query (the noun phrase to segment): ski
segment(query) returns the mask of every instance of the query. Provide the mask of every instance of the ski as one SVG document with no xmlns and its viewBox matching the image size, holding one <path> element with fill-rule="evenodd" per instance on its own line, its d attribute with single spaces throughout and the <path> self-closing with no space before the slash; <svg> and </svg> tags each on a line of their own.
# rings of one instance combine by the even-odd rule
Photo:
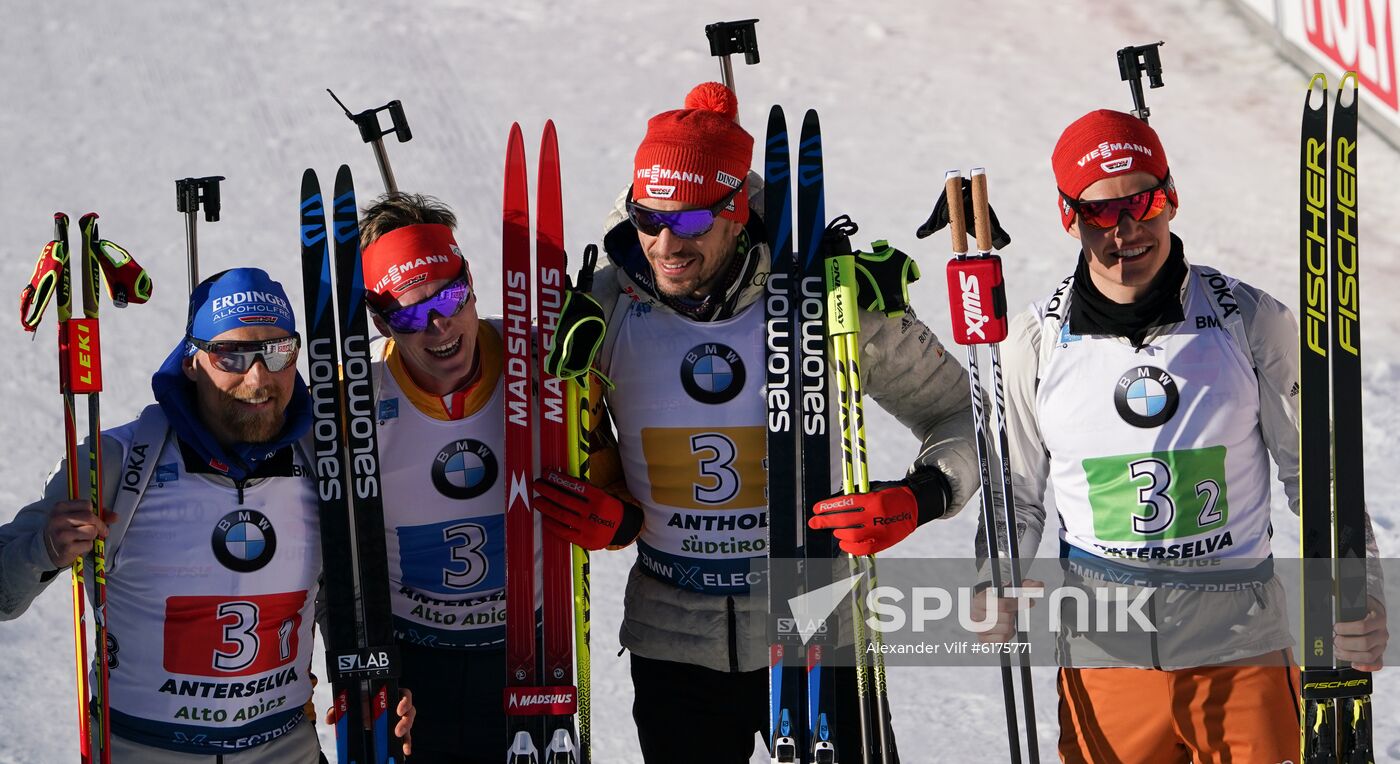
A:
<svg viewBox="0 0 1400 764">
<path fill-rule="evenodd" d="M 826 222 L 820 122 L 816 110 L 806 111 L 801 127 L 797 168 L 797 298 L 792 302 L 793 325 L 799 328 L 794 367 L 799 372 L 801 421 L 798 464 L 801 480 L 798 506 L 802 545 L 804 591 L 816 591 L 833 583 L 832 561 L 838 553 L 832 533 L 812 530 L 806 524 L 812 504 L 831 495 L 830 392 L 828 388 L 825 266 L 823 244 Z M 828 623 L 811 635 L 806 649 L 808 761 L 822 763 L 836 760 L 830 715 L 834 699 L 834 687 L 826 664 L 836 641 L 831 639 L 833 624 Z M 863 624 L 855 618 L 858 645 L 864 634 Z"/>
<path fill-rule="evenodd" d="M 324 199 L 316 173 L 308 168 L 303 174 L 300 204 L 300 231 L 307 330 L 307 351 L 314 418 L 313 429 L 325 584 L 330 626 L 326 651 L 327 671 L 332 687 L 338 761 L 342 764 L 391 764 L 402 761 L 402 741 L 392 735 L 398 721 L 398 660 L 392 634 L 372 382 L 354 190 L 349 168 L 342 164 L 335 180 L 332 227 L 328 232 Z"/>
<path fill-rule="evenodd" d="M 777 615 L 788 610 L 787 597 L 799 594 L 796 565 L 799 555 L 798 541 L 803 535 L 802 519 L 805 513 L 799 502 L 799 450 L 793 413 L 800 389 L 796 373 L 796 268 L 792 240 L 791 162 L 786 121 L 781 105 L 770 109 L 766 140 L 764 173 L 765 219 L 771 265 L 765 287 L 767 490 L 769 521 L 769 613 L 777 618 L 770 644 L 770 725 L 769 748 L 774 764 L 800 763 L 808 748 L 798 658 L 799 635 L 783 626 L 793 622 Z"/>
<path fill-rule="evenodd" d="M 1348 71 L 1341 80 L 1328 132 L 1328 85 L 1324 74 L 1313 75 L 1305 101 L 1301 131 L 1300 236 L 1301 327 L 1300 338 L 1300 555 L 1303 559 L 1302 762 L 1374 761 L 1371 733 L 1371 676 L 1334 657 L 1332 641 L 1333 623 L 1363 619 L 1367 611 L 1363 463 L 1355 455 L 1362 454 L 1359 290 L 1357 224 L 1357 74 Z"/>
<path fill-rule="evenodd" d="M 538 647 L 536 639 L 535 588 L 535 537 L 529 485 L 534 476 L 532 403 L 531 398 L 531 351 L 530 233 L 528 183 L 523 137 L 518 123 L 512 125 L 509 136 L 504 176 L 502 259 L 505 362 L 505 469 L 507 477 L 506 538 L 506 634 L 507 685 L 504 700 L 510 738 L 507 762 L 511 764 L 534 764 L 540 756 L 540 705 L 548 700 L 538 693 Z"/>
<path fill-rule="evenodd" d="M 539 154 L 537 195 L 535 296 L 538 313 L 538 345 L 535 356 L 537 366 L 539 398 L 538 421 L 540 468 L 569 472 L 569 439 L 564 379 L 548 374 L 545 363 L 546 351 L 554 342 L 564 298 L 566 257 L 564 248 L 562 194 L 557 134 L 553 121 L 546 121 Z M 543 565 L 543 676 L 558 695 L 575 695 L 573 612 L 571 604 L 572 566 L 570 544 L 548 533 L 541 534 Z M 545 720 L 545 764 L 578 764 L 583 758 L 574 726 L 573 709 L 556 708 Z"/>
</svg>

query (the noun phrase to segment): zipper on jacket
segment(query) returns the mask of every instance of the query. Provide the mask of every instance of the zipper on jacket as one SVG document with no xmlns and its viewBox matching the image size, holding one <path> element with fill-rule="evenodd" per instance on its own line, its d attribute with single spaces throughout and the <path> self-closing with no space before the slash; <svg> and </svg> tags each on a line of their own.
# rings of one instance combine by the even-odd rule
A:
<svg viewBox="0 0 1400 764">
<path fill-rule="evenodd" d="M 237 492 L 237 502 L 240 507 L 245 503 L 244 498 L 245 500 L 244 493 L 245 481 L 241 480 L 234 481 Z"/>
<path fill-rule="evenodd" d="M 1153 631 L 1149 635 L 1151 658 L 1153 668 L 1157 670 L 1162 670 L 1159 652 L 1158 633 L 1155 629 L 1158 622 L 1156 610 L 1156 601 L 1157 595 L 1155 591 L 1150 596 L 1148 601 L 1149 621 L 1154 627 Z"/>
<path fill-rule="evenodd" d="M 737 618 L 735 608 L 735 602 L 733 596 L 727 596 L 726 601 L 727 627 L 728 634 L 729 668 L 731 673 L 739 672 L 737 636 Z"/>
</svg>

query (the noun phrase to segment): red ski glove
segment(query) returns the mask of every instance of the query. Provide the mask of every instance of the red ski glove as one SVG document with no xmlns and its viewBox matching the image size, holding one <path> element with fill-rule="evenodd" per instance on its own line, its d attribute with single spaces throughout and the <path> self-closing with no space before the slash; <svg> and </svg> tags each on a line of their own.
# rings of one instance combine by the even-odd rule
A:
<svg viewBox="0 0 1400 764">
<path fill-rule="evenodd" d="M 872 484 L 872 492 L 827 498 L 814 504 L 808 526 L 815 530 L 831 530 L 842 550 L 853 555 L 862 556 L 883 552 L 908 536 L 920 525 L 944 514 L 947 503 L 946 480 L 936 470 L 927 470 L 912 475 L 903 481 Z"/>
<path fill-rule="evenodd" d="M 535 509 L 541 513 L 545 530 L 571 543 L 586 549 L 596 551 L 611 546 L 626 546 L 640 534 L 643 514 L 641 508 L 622 501 L 603 490 L 583 480 L 552 470 L 534 481 Z"/>
</svg>

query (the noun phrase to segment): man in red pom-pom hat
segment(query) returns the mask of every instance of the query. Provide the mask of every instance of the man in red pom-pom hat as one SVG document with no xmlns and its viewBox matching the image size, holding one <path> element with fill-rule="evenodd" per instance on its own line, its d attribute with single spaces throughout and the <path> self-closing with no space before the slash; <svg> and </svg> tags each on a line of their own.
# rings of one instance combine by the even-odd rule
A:
<svg viewBox="0 0 1400 764">
<path fill-rule="evenodd" d="M 619 199 L 603 242 L 613 266 L 600 270 L 593 291 L 608 326 L 599 365 L 616 386 L 606 393 L 623 473 L 615 482 L 593 473 L 599 487 L 553 473 L 536 482 L 536 507 L 544 516 L 546 530 L 588 549 L 636 545 L 637 561 L 626 592 L 622 643 L 630 652 L 639 740 L 646 762 L 748 762 L 756 734 L 769 738 L 767 587 L 748 572 L 767 555 L 767 470 L 794 470 L 795 465 L 767 465 L 766 350 L 764 290 L 771 264 L 759 207 L 749 208 L 760 179 L 749 172 L 754 140 L 736 121 L 737 103 L 731 91 L 716 82 L 692 89 L 683 108 L 653 116 L 634 158 L 629 191 Z M 964 371 L 916 317 L 861 311 L 861 360 L 865 390 L 923 440 L 923 450 L 904 479 L 876 484 L 869 493 L 847 497 L 818 518 L 848 552 L 867 555 L 890 548 L 924 523 L 960 510 L 978 486 L 972 418 Z M 838 691 L 835 714 L 848 721 L 858 718 L 850 634 L 845 630 L 845 657 L 829 661 Z M 846 723 L 835 728 L 837 748 L 858 759 L 857 725 Z M 685 724 L 700 709 L 706 724 Z"/>
<path fill-rule="evenodd" d="M 1124 603 L 1142 594 L 1152 628 L 1126 634 L 1107 623 L 1060 635 L 1061 659 L 1071 661 L 1059 674 L 1060 754 L 1063 761 L 1290 761 L 1298 756 L 1297 672 L 1284 592 L 1272 566 L 1270 460 L 1274 461 L 1289 507 L 1298 512 L 1298 344 L 1295 320 L 1287 307 L 1259 288 L 1185 260 L 1183 241 L 1171 232 L 1179 201 L 1162 142 L 1148 124 L 1128 114 L 1098 109 L 1066 127 L 1051 155 L 1062 224 L 1081 246 L 1075 272 L 1048 296 L 1014 318 L 1006 345 L 1008 431 L 1021 550 L 1036 550 L 1045 524 L 1044 495 L 1052 487 L 1061 524 L 1059 554 L 1094 580 L 1123 582 Z M 1387 639 L 1383 603 L 1373 595 L 1367 619 L 1337 626 L 1336 655 L 1363 668 L 1378 668 Z M 985 638 L 1002 642 L 1013 634 L 1008 618 Z M 1015 606 L 1009 599 L 999 604 L 1004 616 Z M 1377 555 L 1368 527 L 1368 557 Z"/>
</svg>

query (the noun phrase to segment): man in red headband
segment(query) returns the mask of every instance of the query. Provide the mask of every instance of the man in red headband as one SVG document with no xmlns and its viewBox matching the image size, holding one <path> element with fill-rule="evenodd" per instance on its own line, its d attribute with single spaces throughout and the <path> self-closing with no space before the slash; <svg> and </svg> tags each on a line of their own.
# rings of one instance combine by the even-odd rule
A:
<svg viewBox="0 0 1400 764">
<path fill-rule="evenodd" d="M 372 319 L 383 337 L 372 345 L 385 524 L 394 628 L 402 663 L 401 685 L 412 690 L 420 707 L 433 707 L 416 721 L 413 760 L 417 764 L 498 762 L 508 742 L 501 699 L 505 680 L 504 637 L 504 490 L 500 460 L 503 449 L 502 347 L 499 320 L 479 320 L 470 269 L 454 238 L 455 215 L 437 200 L 414 194 L 391 193 L 380 199 L 362 215 L 363 276 Z"/>
<path fill-rule="evenodd" d="M 1081 584 L 1094 598 L 1105 596 L 1101 581 L 1119 582 L 1109 596 L 1145 597 L 1152 628 L 1128 634 L 1106 623 L 1059 636 L 1060 756 L 1066 762 L 1290 761 L 1298 757 L 1297 675 L 1284 590 L 1272 566 L 1269 467 L 1271 457 L 1291 509 L 1297 513 L 1298 373 L 1296 323 L 1288 308 L 1260 289 L 1185 259 L 1183 241 L 1169 230 L 1178 209 L 1177 192 L 1161 142 L 1148 123 L 1121 112 L 1102 110 L 1085 115 L 1065 129 L 1052 155 L 1062 224 L 1082 246 L 1074 273 L 1051 294 L 1014 318 L 1006 345 L 1008 428 L 1021 553 L 1029 559 L 1042 539 L 1046 487 L 1054 490 L 1067 585 Z M 1378 566 L 1369 585 L 1372 612 L 1365 620 L 1337 626 L 1336 655 L 1363 668 L 1379 668 L 1387 636 Z M 1008 617 L 985 638 L 1002 642 L 1012 635 Z M 1368 525 L 1368 557 L 1377 556 Z M 1004 617 L 1013 607 L 1008 599 L 999 604 Z"/>
<path fill-rule="evenodd" d="M 767 538 L 764 287 L 770 264 L 758 208 L 749 208 L 759 178 L 749 173 L 754 139 L 735 122 L 737 103 L 731 91 L 715 82 L 692 89 L 683 108 L 653 116 L 635 156 L 630 188 L 610 217 L 604 246 L 613 265 L 598 272 L 594 294 L 610 318 L 599 364 L 615 384 L 605 400 L 615 426 L 624 479 L 604 490 L 551 474 L 535 483 L 546 529 L 590 550 L 636 544 L 637 560 L 627 587 L 621 642 L 631 653 L 635 719 L 644 760 L 664 764 L 748 762 L 757 735 L 769 737 L 767 590 L 748 576 L 751 563 L 765 555 Z M 861 360 L 865 390 L 923 441 L 923 447 L 908 474 L 817 516 L 849 552 L 866 555 L 889 548 L 932 519 L 952 515 L 965 504 L 979 483 L 965 373 L 930 330 L 910 313 L 902 318 L 862 311 Z M 853 668 L 836 668 L 835 685 L 853 690 L 838 696 L 836 746 L 851 761 L 859 758 Z"/>
</svg>

